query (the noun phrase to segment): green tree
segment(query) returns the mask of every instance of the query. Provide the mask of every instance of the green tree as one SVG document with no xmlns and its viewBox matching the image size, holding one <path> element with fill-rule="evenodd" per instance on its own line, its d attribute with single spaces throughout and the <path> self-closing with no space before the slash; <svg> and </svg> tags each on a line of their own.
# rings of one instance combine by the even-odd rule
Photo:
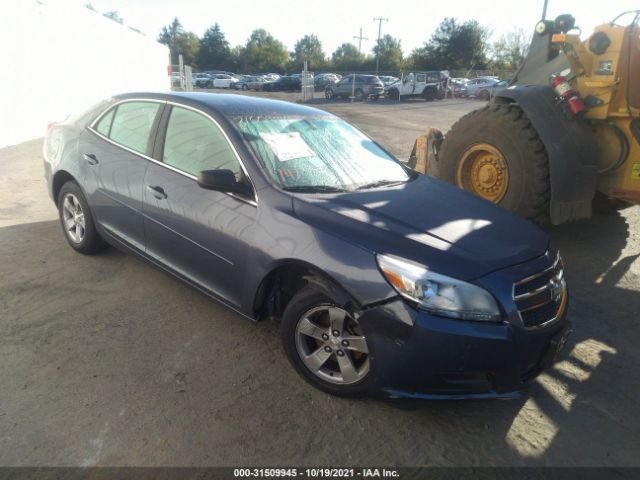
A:
<svg viewBox="0 0 640 480">
<path fill-rule="evenodd" d="M 335 70 L 343 72 L 357 70 L 361 69 L 366 57 L 358 52 L 358 48 L 354 45 L 350 43 L 343 43 L 332 53 L 332 60 Z"/>
<path fill-rule="evenodd" d="M 200 39 L 194 32 L 186 32 L 177 38 L 177 54 L 183 54 L 183 61 L 185 65 L 189 65 L 194 69 L 198 67 L 198 60 L 200 44 Z"/>
<path fill-rule="evenodd" d="M 178 42 L 180 36 L 184 35 L 185 31 L 177 17 L 171 22 L 171 24 L 163 26 L 162 30 L 158 37 L 157 41 L 165 45 L 169 48 L 171 57 L 171 64 L 178 64 Z"/>
<path fill-rule="evenodd" d="M 184 64 L 194 66 L 197 59 L 200 41 L 197 35 L 192 32 L 186 32 L 177 17 L 170 24 L 163 27 L 158 37 L 157 41 L 169 47 L 172 65 L 179 62 L 178 58 L 179 54 L 183 55 Z"/>
<path fill-rule="evenodd" d="M 239 67 L 246 72 L 252 71 L 256 72 L 277 71 L 284 71 L 289 55 L 283 43 L 276 39 L 264 29 L 258 29 L 253 31 L 246 44 L 240 53 L 239 62 Z"/>
<path fill-rule="evenodd" d="M 201 39 L 198 57 L 198 65 L 200 69 L 207 70 L 215 69 L 224 70 L 232 70 L 235 66 L 232 56 L 232 52 L 229 43 L 217 22 L 214 25 L 208 28 Z"/>
<path fill-rule="evenodd" d="M 310 70 L 316 70 L 326 68 L 326 61 L 325 54 L 322 48 L 322 44 L 316 35 L 305 35 L 304 37 L 297 41 L 291 54 L 291 69 L 303 70 L 302 69 L 306 60 Z"/>
<path fill-rule="evenodd" d="M 475 20 L 470 20 L 460 24 L 455 18 L 445 18 L 422 49 L 414 50 L 414 61 L 430 69 L 465 69 L 473 67 L 478 68 L 485 68 L 487 61 L 487 40 L 490 34 L 489 30 L 481 25 Z"/>
<path fill-rule="evenodd" d="M 379 71 L 398 71 L 402 69 L 403 57 L 401 46 L 401 41 L 388 34 L 382 37 L 373 49 L 374 55 L 379 55 Z"/>
<path fill-rule="evenodd" d="M 117 11 L 109 11 L 104 13 L 103 12 L 103 16 L 117 22 L 118 23 L 123 24 L 123 18 L 119 15 Z M 91 4 L 87 4 L 86 6 L 91 9 L 95 11 L 95 10 Z"/>
<path fill-rule="evenodd" d="M 492 62 L 496 68 L 504 70 L 516 70 L 526 55 L 530 44 L 531 38 L 523 28 L 517 28 L 516 29 L 501 36 L 497 41 L 493 43 L 491 50 L 492 56 Z"/>
</svg>

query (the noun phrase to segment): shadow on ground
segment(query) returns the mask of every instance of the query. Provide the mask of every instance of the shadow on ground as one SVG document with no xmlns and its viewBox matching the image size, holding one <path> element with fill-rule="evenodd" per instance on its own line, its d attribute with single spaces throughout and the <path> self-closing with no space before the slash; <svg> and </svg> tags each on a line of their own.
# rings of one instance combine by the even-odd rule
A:
<svg viewBox="0 0 640 480">
<path fill-rule="evenodd" d="M 280 346 L 274 321 L 255 325 L 135 258 L 112 250 L 94 257 L 78 256 L 66 245 L 56 220 L 0 228 L 0 421 L 0 465 L 263 465 L 267 464 L 354 465 L 637 465 L 638 418 L 635 407 L 640 391 L 638 383 L 637 313 L 640 309 L 638 286 L 637 239 L 630 243 L 629 220 L 638 228 L 638 211 L 631 210 L 622 215 L 604 216 L 550 230 L 565 259 L 572 300 L 570 310 L 575 330 L 561 362 L 532 385 L 528 396 L 512 401 L 400 403 L 370 399 L 346 400 L 330 397 L 307 386 L 290 368 Z"/>
</svg>

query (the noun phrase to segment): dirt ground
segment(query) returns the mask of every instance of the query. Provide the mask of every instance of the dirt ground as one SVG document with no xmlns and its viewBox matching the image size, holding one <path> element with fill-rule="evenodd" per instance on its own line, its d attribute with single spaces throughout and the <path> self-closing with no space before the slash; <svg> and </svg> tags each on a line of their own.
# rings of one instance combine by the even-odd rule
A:
<svg viewBox="0 0 640 480">
<path fill-rule="evenodd" d="M 640 421 L 637 414 L 640 395 L 640 327 L 640 207 L 632 207 L 618 213 L 549 229 L 553 240 L 563 253 L 571 296 L 570 314 L 575 328 L 560 362 L 534 382 L 524 398 L 508 401 L 395 403 L 371 399 L 347 400 L 331 397 L 308 386 L 290 367 L 280 345 L 275 322 L 253 324 L 147 264 L 112 249 L 94 258 L 75 254 L 65 243 L 53 206 L 45 192 L 39 139 L 0 150 L 0 465 L 161 465 L 184 466 L 237 465 L 541 466 L 640 466 Z M 356 124 L 401 158 L 407 158 L 414 138 L 425 126 L 448 127 L 463 114 L 480 105 L 474 101 L 448 100 L 439 102 L 316 103 Z"/>
</svg>

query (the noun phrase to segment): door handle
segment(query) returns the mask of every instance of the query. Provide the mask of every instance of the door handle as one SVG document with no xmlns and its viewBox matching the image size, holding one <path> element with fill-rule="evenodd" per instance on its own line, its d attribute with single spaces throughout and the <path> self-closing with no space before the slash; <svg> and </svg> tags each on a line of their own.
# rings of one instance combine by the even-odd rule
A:
<svg viewBox="0 0 640 480">
<path fill-rule="evenodd" d="M 167 195 L 162 187 L 156 186 L 147 186 L 147 189 L 149 189 L 154 197 L 159 200 L 166 199 Z"/>
<path fill-rule="evenodd" d="M 87 161 L 90 165 L 95 165 L 99 163 L 95 155 L 91 153 L 87 154 L 83 154 L 83 159 Z"/>
</svg>

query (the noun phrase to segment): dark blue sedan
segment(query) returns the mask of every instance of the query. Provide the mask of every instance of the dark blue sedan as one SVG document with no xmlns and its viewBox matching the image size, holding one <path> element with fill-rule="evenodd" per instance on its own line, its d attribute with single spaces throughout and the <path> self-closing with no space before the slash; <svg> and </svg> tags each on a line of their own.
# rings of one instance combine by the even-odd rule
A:
<svg viewBox="0 0 640 480">
<path fill-rule="evenodd" d="M 425 398 L 514 396 L 543 369 L 550 367 L 570 332 L 562 260 L 542 230 L 496 206 L 435 179 L 412 172 L 358 129 L 326 112 L 290 103 L 240 96 L 204 93 L 140 94 L 118 95 L 75 117 L 50 128 L 44 146 L 45 172 L 66 240 L 73 249 L 86 255 L 98 252 L 108 244 L 136 254 L 252 320 L 280 319 L 283 346 L 293 366 L 311 384 L 331 394 L 352 395 L 368 393 Z"/>
</svg>

